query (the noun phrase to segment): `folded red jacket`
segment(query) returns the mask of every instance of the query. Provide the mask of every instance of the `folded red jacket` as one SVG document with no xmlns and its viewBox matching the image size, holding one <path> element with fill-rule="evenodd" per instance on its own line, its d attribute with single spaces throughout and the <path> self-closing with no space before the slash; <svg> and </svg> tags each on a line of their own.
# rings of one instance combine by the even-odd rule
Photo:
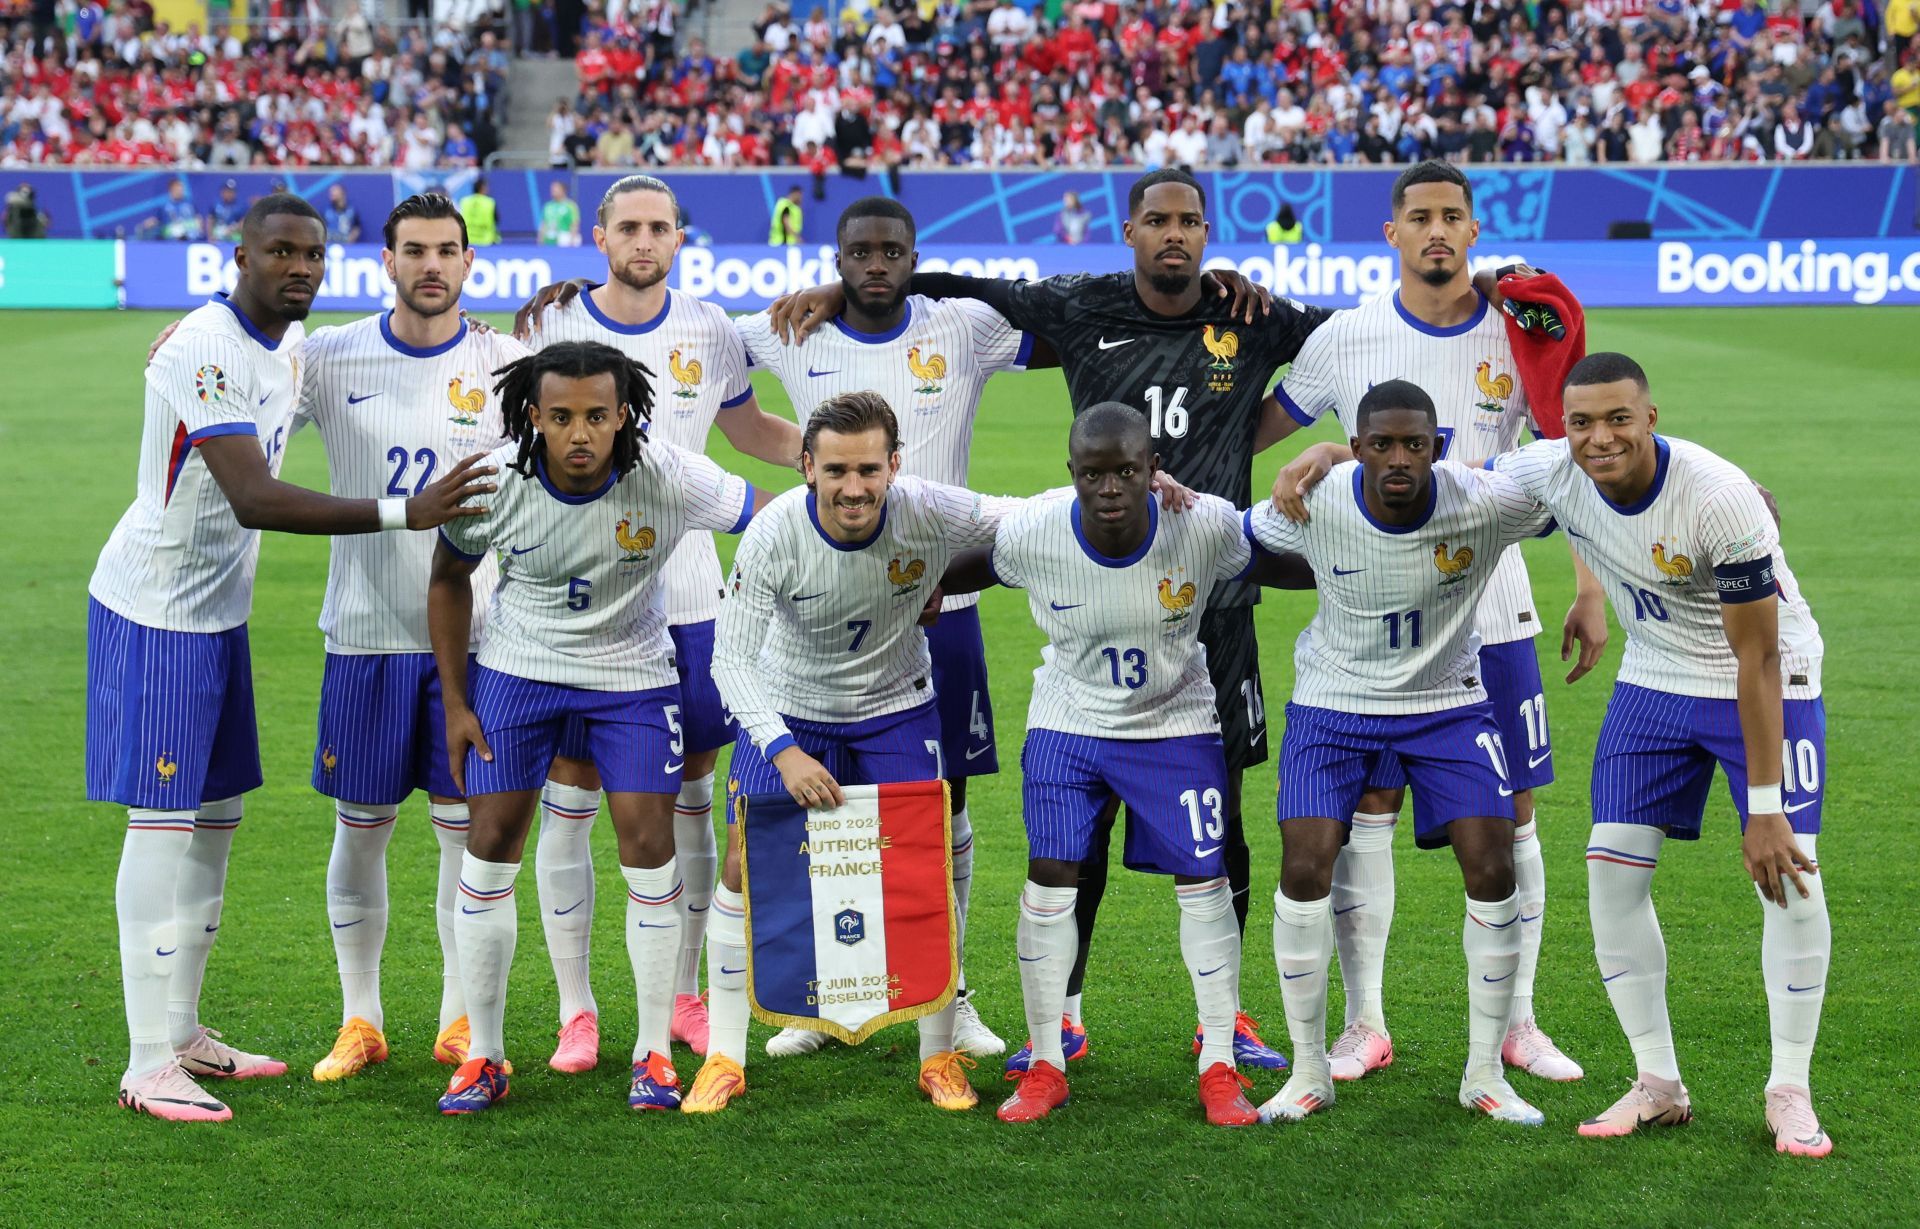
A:
<svg viewBox="0 0 1920 1229">
<path fill-rule="evenodd" d="M 1548 272 L 1526 277 L 1511 273 L 1499 281 L 1500 292 L 1511 302 L 1543 305 L 1558 314 L 1566 332 L 1555 342 L 1542 327 L 1529 327 L 1526 321 L 1507 314 L 1505 323 L 1517 370 L 1542 438 L 1563 438 L 1565 434 L 1562 389 L 1567 374 L 1586 354 L 1584 312 L 1579 302 L 1557 277 Z"/>
</svg>

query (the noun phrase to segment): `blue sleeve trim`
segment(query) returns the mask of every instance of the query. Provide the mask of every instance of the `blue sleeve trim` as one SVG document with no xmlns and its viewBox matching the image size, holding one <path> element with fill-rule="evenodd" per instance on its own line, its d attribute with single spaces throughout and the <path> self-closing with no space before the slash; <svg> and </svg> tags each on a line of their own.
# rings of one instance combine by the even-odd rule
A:
<svg viewBox="0 0 1920 1229">
<path fill-rule="evenodd" d="M 1021 338 L 1017 353 L 1012 364 L 1013 369 L 1025 370 L 1031 360 L 1035 342 L 1034 336 L 1028 332 L 1022 331 Z"/>
<path fill-rule="evenodd" d="M 746 486 L 744 503 L 740 515 L 734 524 L 727 532 L 734 534 L 740 534 L 753 519 L 756 491 L 750 482 Z"/>
<path fill-rule="evenodd" d="M 1253 507 L 1243 511 L 1241 517 L 1243 534 L 1250 545 L 1255 556 L 1264 553 L 1269 553 L 1259 541 L 1255 533 L 1252 523 Z"/>
<path fill-rule="evenodd" d="M 1023 587 L 1009 581 L 999 573 L 998 569 L 994 566 L 990 552 L 988 559 L 988 568 L 996 584 L 1009 589 L 1019 589 Z"/>
<path fill-rule="evenodd" d="M 1245 580 L 1252 570 L 1262 551 L 1255 545 L 1250 551 L 1247 563 L 1228 579 L 1232 582 L 1237 582 Z"/>
<path fill-rule="evenodd" d="M 1722 604 L 1741 604 L 1762 600 L 1778 592 L 1772 555 L 1758 559 L 1713 567 L 1713 572 L 1717 593 Z"/>
<path fill-rule="evenodd" d="M 471 563 L 477 563 L 485 557 L 483 553 L 468 553 L 452 540 L 443 529 L 438 531 L 439 540 L 454 555 L 461 560 Z"/>
<path fill-rule="evenodd" d="M 755 390 L 749 385 L 736 395 L 723 401 L 720 406 L 721 409 L 729 409 L 745 403 L 753 397 Z"/>
<path fill-rule="evenodd" d="M 1493 473 L 1496 469 L 1494 457 L 1489 457 L 1481 464 L 1480 468 Z"/>
<path fill-rule="evenodd" d="M 1317 419 L 1307 414 L 1291 397 L 1284 388 L 1284 384 L 1274 386 L 1273 393 L 1278 401 L 1289 415 L 1302 426 L 1310 427 L 1316 424 Z"/>
<path fill-rule="evenodd" d="M 231 435 L 258 436 L 258 429 L 256 423 L 235 421 L 211 424 L 189 434 L 186 440 L 190 446 L 197 446 L 205 440 L 214 437 Z"/>
<path fill-rule="evenodd" d="M 1549 518 L 1548 522 L 1539 533 L 1535 536 L 1539 538 L 1544 538 L 1549 537 L 1556 533 L 1560 528 L 1557 518 Z"/>
<path fill-rule="evenodd" d="M 797 740 L 789 733 L 783 733 L 777 737 L 762 750 L 762 757 L 770 763 L 779 754 L 785 750 L 797 746 Z"/>
</svg>

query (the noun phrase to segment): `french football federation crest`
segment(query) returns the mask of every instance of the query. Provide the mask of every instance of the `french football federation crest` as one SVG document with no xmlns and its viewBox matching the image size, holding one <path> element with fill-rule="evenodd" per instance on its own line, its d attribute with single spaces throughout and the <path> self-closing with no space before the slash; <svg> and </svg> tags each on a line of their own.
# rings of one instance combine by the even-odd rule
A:
<svg viewBox="0 0 1920 1229">
<path fill-rule="evenodd" d="M 938 382 L 947 376 L 947 365 L 943 355 L 931 352 L 923 361 L 919 345 L 908 349 L 907 360 L 910 371 L 915 378 L 923 383 L 914 390 L 917 394 L 928 395 L 938 394 L 942 389 Z"/>
<path fill-rule="evenodd" d="M 689 399 L 697 397 L 703 374 L 702 364 L 696 359 L 683 360 L 683 349 L 676 347 L 669 351 L 669 371 L 677 386 L 672 394 L 677 397 Z"/>
<path fill-rule="evenodd" d="M 926 571 L 926 565 L 923 559 L 916 558 L 902 566 L 902 561 L 896 557 L 889 562 L 887 570 L 888 578 L 895 587 L 893 596 L 904 596 L 918 590 Z"/>
<path fill-rule="evenodd" d="M 484 388 L 464 389 L 462 378 L 456 377 L 449 381 L 448 400 L 454 411 L 449 420 L 461 426 L 478 426 L 479 416 L 487 398 Z"/>
<path fill-rule="evenodd" d="M 1208 325 L 1203 328 L 1202 342 L 1208 352 L 1213 356 L 1213 360 L 1208 366 L 1208 389 L 1214 392 L 1227 392 L 1233 389 L 1234 361 L 1238 354 L 1239 342 L 1237 334 L 1229 329 L 1216 330 L 1214 325 Z"/>
<path fill-rule="evenodd" d="M 1477 366 L 1475 376 L 1476 385 L 1485 400 L 1479 403 L 1479 408 L 1496 413 L 1505 412 L 1502 403 L 1513 395 L 1515 387 L 1514 376 L 1509 373 L 1493 374 L 1492 362 L 1483 359 Z"/>
<path fill-rule="evenodd" d="M 1442 585 L 1452 585 L 1465 579 L 1474 559 L 1474 552 L 1471 547 L 1462 546 L 1450 554 L 1446 544 L 1442 542 L 1435 546 L 1433 558 L 1435 566 L 1443 575 Z"/>
<path fill-rule="evenodd" d="M 1157 593 L 1159 603 L 1168 613 L 1161 623 L 1170 625 L 1182 623 L 1190 617 L 1197 598 L 1197 588 L 1194 582 L 1188 580 L 1175 588 L 1173 576 L 1165 576 L 1158 582 Z"/>
<path fill-rule="evenodd" d="M 333 773 L 339 762 L 333 747 L 329 744 L 323 751 L 320 761 L 324 772 L 328 774 Z"/>
<path fill-rule="evenodd" d="M 835 915 L 834 924 L 834 937 L 841 945 L 854 946 L 866 938 L 865 919 L 861 911 L 851 908 L 844 908 Z"/>
<path fill-rule="evenodd" d="M 1690 583 L 1694 570 L 1693 561 L 1686 555 L 1678 552 L 1677 548 L 1671 551 L 1664 542 L 1656 542 L 1651 549 L 1651 558 L 1660 575 L 1657 583 L 1668 586 L 1681 586 Z"/>
<path fill-rule="evenodd" d="M 159 782 L 164 785 L 171 783 L 177 771 L 177 762 L 167 753 L 163 752 L 156 758 L 155 767 Z"/>
<path fill-rule="evenodd" d="M 646 561 L 656 542 L 655 532 L 649 527 L 642 525 L 637 530 L 632 528 L 631 517 L 623 517 L 615 527 L 615 541 L 625 553 L 620 563 L 637 563 Z"/>
</svg>

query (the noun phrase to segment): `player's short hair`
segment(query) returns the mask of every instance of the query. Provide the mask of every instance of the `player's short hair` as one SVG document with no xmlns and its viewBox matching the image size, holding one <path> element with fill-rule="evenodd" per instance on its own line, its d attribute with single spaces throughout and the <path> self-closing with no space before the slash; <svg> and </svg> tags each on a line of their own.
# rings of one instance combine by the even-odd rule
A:
<svg viewBox="0 0 1920 1229">
<path fill-rule="evenodd" d="M 464 217 L 452 199 L 442 193 L 419 193 L 408 197 L 395 206 L 386 219 L 383 228 L 384 245 L 390 250 L 396 249 L 397 227 L 400 222 L 410 219 L 452 219 L 458 222 L 462 249 L 469 247 L 467 228 Z"/>
<path fill-rule="evenodd" d="M 880 393 L 868 390 L 840 394 L 823 401 L 810 415 L 804 431 L 802 451 L 809 454 L 813 452 L 817 434 L 823 430 L 845 435 L 854 435 L 877 429 L 884 429 L 888 442 L 888 453 L 897 452 L 900 446 L 897 418 L 892 408 Z"/>
<path fill-rule="evenodd" d="M 1199 181 L 1189 172 L 1180 168 L 1174 167 L 1153 171 L 1141 176 L 1134 181 L 1128 191 L 1128 212 L 1130 217 L 1140 210 L 1146 194 L 1151 187 L 1166 183 L 1173 183 L 1192 188 L 1198 195 L 1203 212 L 1206 206 L 1206 193 Z"/>
<path fill-rule="evenodd" d="M 836 242 L 840 242 L 845 231 L 851 222 L 863 218 L 884 218 L 900 221 L 906 226 L 910 244 L 917 238 L 917 227 L 911 211 L 895 199 L 879 196 L 868 196 L 857 200 L 848 206 L 841 214 L 836 225 Z"/>
<path fill-rule="evenodd" d="M 667 197 L 675 215 L 677 227 L 681 225 L 682 213 L 676 194 L 666 182 L 654 176 L 642 174 L 636 174 L 623 177 L 613 183 L 603 195 L 597 209 L 596 216 L 597 224 L 604 227 L 617 197 L 628 193 L 645 191 L 660 193 Z"/>
<path fill-rule="evenodd" d="M 627 405 L 631 411 L 614 440 L 613 467 L 616 474 L 624 474 L 636 464 L 646 437 L 644 424 L 650 424 L 653 401 L 652 372 L 617 349 L 599 342 L 558 342 L 496 370 L 495 394 L 499 398 L 505 435 L 519 443 L 518 455 L 508 466 L 527 478 L 535 475 L 534 459 L 540 436 L 532 424 L 529 409 L 537 404 L 543 378 L 549 373 L 576 380 L 606 373 L 614 377 L 617 403 Z"/>
<path fill-rule="evenodd" d="M 1070 454 L 1081 447 L 1110 442 L 1125 445 L 1147 444 L 1151 449 L 1151 436 L 1146 416 L 1134 407 L 1118 401 L 1105 401 L 1090 407 L 1074 418 L 1070 429 L 1068 445 Z"/>
<path fill-rule="evenodd" d="M 1596 352 L 1587 355 L 1576 363 L 1568 373 L 1563 383 L 1563 389 L 1576 386 L 1607 384 L 1622 381 L 1630 381 L 1644 394 L 1650 387 L 1645 371 L 1637 362 L 1624 354 L 1616 352 Z"/>
<path fill-rule="evenodd" d="M 1417 384 L 1403 379 L 1393 379 L 1372 386 L 1360 400 L 1356 413 L 1356 434 L 1364 433 L 1368 419 L 1373 413 L 1400 410 L 1411 410 L 1423 414 L 1433 426 L 1437 428 L 1437 410 L 1429 394 Z"/>
<path fill-rule="evenodd" d="M 324 219 L 315 207 L 300 196 L 285 192 L 275 192 L 262 197 L 250 206 L 243 218 L 242 225 L 243 244 L 249 237 L 256 235 L 268 217 L 284 214 L 308 218 L 321 224 L 323 231 L 325 227 Z"/>
<path fill-rule="evenodd" d="M 1391 189 L 1391 209 L 1396 215 L 1403 205 L 1407 191 L 1413 186 L 1430 183 L 1445 183 L 1460 187 L 1470 214 L 1473 206 L 1473 191 L 1470 180 L 1457 166 L 1439 159 L 1429 159 L 1415 164 L 1399 174 Z"/>
</svg>

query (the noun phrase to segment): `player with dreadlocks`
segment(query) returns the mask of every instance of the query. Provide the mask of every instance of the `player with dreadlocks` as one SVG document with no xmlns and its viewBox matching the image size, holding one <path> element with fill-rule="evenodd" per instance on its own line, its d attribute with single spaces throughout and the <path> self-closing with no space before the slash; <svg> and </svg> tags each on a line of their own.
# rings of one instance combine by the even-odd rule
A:
<svg viewBox="0 0 1920 1229">
<path fill-rule="evenodd" d="M 592 760 L 602 778 L 629 893 L 626 930 L 639 1007 L 629 1104 L 634 1109 L 676 1109 L 681 1097 L 669 1057 L 669 1023 L 681 930 L 672 814 L 685 758 L 678 679 L 658 586 L 661 569 L 683 535 L 700 529 L 740 533 L 761 501 L 752 487 L 702 456 L 644 436 L 654 396 L 651 373 L 616 350 L 600 343 L 559 343 L 501 369 L 496 390 L 509 440 L 489 458 L 520 476 L 504 480 L 485 517 L 470 518 L 437 545 L 428 601 L 430 631 L 443 691 L 450 770 L 468 798 L 472 821 L 461 872 L 455 933 L 472 1032 L 469 1055 L 438 1104 L 447 1115 L 485 1110 L 508 1093 L 503 1031 L 505 990 L 518 928 L 512 894 L 539 790 L 568 719 L 583 721 Z M 470 574 L 490 551 L 501 569 L 481 650 L 469 680 Z"/>
</svg>

